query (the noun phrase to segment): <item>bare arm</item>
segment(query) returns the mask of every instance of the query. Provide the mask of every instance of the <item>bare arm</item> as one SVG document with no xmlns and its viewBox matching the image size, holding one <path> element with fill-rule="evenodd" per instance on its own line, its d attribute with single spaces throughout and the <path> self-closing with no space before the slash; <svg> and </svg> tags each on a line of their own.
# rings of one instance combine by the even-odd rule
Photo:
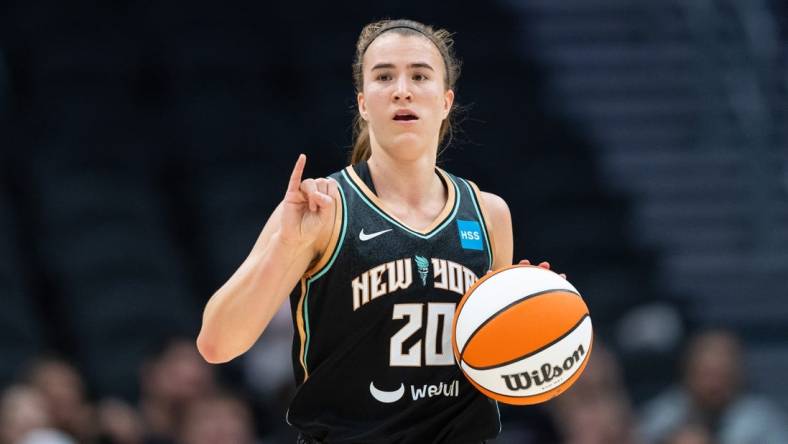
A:
<svg viewBox="0 0 788 444">
<path fill-rule="evenodd" d="M 481 204 L 486 213 L 488 226 L 491 233 L 493 248 L 494 262 L 491 270 L 497 270 L 501 268 L 512 264 L 513 256 L 513 239 L 511 215 L 507 204 L 502 198 L 494 194 L 486 192 L 481 192 Z"/>
<path fill-rule="evenodd" d="M 296 163 L 284 199 L 269 218 L 249 255 L 225 284 L 210 299 L 204 309 L 202 327 L 197 340 L 197 347 L 201 354 L 208 362 L 217 363 L 226 362 L 242 354 L 252 346 L 308 267 L 326 248 L 332 229 L 336 207 L 335 199 L 339 199 L 336 182 L 326 179 L 300 179 L 307 159 L 302 154 Z"/>
</svg>

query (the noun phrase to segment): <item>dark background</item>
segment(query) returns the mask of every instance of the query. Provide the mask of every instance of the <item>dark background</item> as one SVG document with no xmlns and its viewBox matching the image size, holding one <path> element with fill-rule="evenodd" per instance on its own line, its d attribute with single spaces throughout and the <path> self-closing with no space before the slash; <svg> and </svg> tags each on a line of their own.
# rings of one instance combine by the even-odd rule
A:
<svg viewBox="0 0 788 444">
<path fill-rule="evenodd" d="M 780 381 L 788 370 L 788 160 L 788 8 L 783 1 L 501 0 L 494 2 L 307 3 L 303 2 L 188 3 L 123 1 L 97 3 L 40 1 L 0 3 L 0 352 L 0 385 L 11 382 L 30 358 L 51 350 L 71 359 L 83 373 L 93 395 L 137 396 L 137 368 L 145 355 L 170 336 L 196 337 L 202 306 L 245 257 L 282 192 L 298 152 L 308 154 L 307 176 L 325 176 L 347 164 L 354 97 L 350 69 L 356 37 L 364 24 L 377 19 L 407 17 L 455 31 L 457 53 L 464 62 L 457 92 L 461 129 L 439 161 L 443 167 L 506 199 L 513 214 L 516 259 L 548 260 L 581 290 L 591 309 L 598 338 L 621 356 L 630 393 L 638 403 L 671 382 L 684 336 L 705 325 L 730 328 L 745 341 L 749 382 L 788 406 L 788 387 Z M 240 370 L 229 364 L 222 372 L 231 382 Z"/>
</svg>

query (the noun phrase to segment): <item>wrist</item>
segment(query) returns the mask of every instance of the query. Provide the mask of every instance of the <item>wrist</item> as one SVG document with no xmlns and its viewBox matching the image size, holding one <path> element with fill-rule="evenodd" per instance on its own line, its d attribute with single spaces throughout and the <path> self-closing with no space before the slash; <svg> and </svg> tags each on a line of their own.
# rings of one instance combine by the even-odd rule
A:
<svg viewBox="0 0 788 444">
<path fill-rule="evenodd" d="M 288 262 L 293 260 L 312 248 L 312 243 L 295 242 L 289 241 L 280 236 L 282 234 L 278 232 L 273 234 L 269 242 L 268 249 L 271 253 L 274 253 L 278 257 L 282 258 Z"/>
</svg>

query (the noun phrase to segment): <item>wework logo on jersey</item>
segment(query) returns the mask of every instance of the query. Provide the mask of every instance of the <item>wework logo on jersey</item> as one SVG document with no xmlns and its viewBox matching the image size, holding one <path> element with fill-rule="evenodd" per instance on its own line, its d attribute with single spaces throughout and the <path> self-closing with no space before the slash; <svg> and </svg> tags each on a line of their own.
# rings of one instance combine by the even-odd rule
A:
<svg viewBox="0 0 788 444">
<path fill-rule="evenodd" d="M 478 279 L 475 273 L 465 266 L 446 259 L 428 258 L 416 255 L 413 259 L 409 257 L 395 260 L 374 267 L 364 272 L 352 280 L 351 285 L 354 310 L 382 296 L 407 289 L 413 284 L 414 274 L 418 276 L 419 282 L 423 287 L 429 284 L 428 278 L 431 265 L 433 276 L 432 288 L 451 291 L 463 295 Z"/>
<path fill-rule="evenodd" d="M 452 397 L 459 397 L 459 380 L 455 380 L 449 383 L 440 382 L 438 385 L 424 385 L 419 387 L 411 385 L 411 393 L 413 401 L 425 398 L 429 398 L 437 396 Z"/>
<path fill-rule="evenodd" d="M 555 365 L 550 363 L 545 363 L 537 370 L 515 374 L 501 376 L 510 390 L 516 391 L 529 389 L 534 384 L 538 387 L 543 385 L 560 376 L 566 371 L 570 370 L 577 364 L 581 362 L 585 352 L 584 348 L 581 343 L 578 348 L 559 365 Z"/>
<path fill-rule="evenodd" d="M 437 384 L 425 384 L 420 386 L 410 385 L 410 393 L 413 401 L 441 396 L 446 397 L 458 397 L 460 387 L 459 380 L 454 380 L 450 382 L 440 382 Z M 377 388 L 372 381 L 369 386 L 370 393 L 373 398 L 382 403 L 394 403 L 402 399 L 406 392 L 404 383 L 400 383 L 398 388 L 390 391 Z"/>
</svg>

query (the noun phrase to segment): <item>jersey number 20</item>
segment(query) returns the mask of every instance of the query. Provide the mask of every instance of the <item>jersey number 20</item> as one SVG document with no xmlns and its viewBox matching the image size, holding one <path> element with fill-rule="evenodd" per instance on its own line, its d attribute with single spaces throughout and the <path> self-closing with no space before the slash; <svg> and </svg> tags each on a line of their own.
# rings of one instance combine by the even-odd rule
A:
<svg viewBox="0 0 788 444">
<path fill-rule="evenodd" d="M 424 303 L 407 303 L 393 305 L 393 319 L 397 320 L 407 318 L 407 323 L 396 333 L 390 339 L 390 366 L 397 366 L 418 367 L 422 366 L 422 353 L 424 356 L 424 364 L 428 366 L 447 366 L 455 363 L 451 346 L 451 327 L 456 306 L 456 303 L 426 303 L 426 329 L 424 329 L 423 340 L 421 338 L 404 352 L 404 343 L 423 327 Z M 424 354 L 422 350 L 422 344 L 424 344 Z"/>
</svg>

